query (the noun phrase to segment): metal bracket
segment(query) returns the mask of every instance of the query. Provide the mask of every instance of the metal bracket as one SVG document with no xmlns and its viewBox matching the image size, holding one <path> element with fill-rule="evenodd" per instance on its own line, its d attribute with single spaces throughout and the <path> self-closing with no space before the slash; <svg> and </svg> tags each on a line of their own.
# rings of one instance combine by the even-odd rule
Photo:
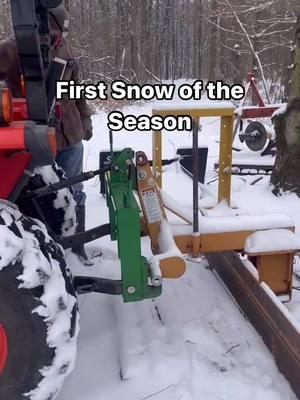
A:
<svg viewBox="0 0 300 400">
<path fill-rule="evenodd" d="M 121 262 L 122 292 L 124 302 L 133 302 L 156 297 L 160 295 L 162 290 L 162 286 L 157 287 L 149 285 L 149 281 L 150 271 L 148 261 L 141 253 L 141 230 L 140 209 L 133 192 L 136 188 L 137 184 L 136 179 L 136 171 L 132 159 L 134 154 L 132 149 L 128 148 L 112 158 L 112 166 L 110 175 L 106 174 L 107 198 L 107 203 L 109 210 L 111 229 L 111 240 L 118 240 L 118 254 Z"/>
<path fill-rule="evenodd" d="M 122 295 L 122 280 L 114 280 L 102 278 L 91 277 L 79 276 L 75 276 L 73 281 L 74 283 L 74 287 L 78 295 L 86 294 L 91 293 L 100 293 L 114 295 Z"/>
<path fill-rule="evenodd" d="M 97 176 L 104 174 L 110 170 L 110 167 L 105 167 L 105 168 L 93 171 L 85 172 L 77 176 L 71 178 L 63 179 L 62 181 L 44 186 L 35 190 L 30 191 L 21 196 L 19 200 L 21 201 L 25 201 L 29 200 L 33 198 L 43 197 L 52 193 L 75 185 L 76 184 L 92 179 Z"/>
<path fill-rule="evenodd" d="M 105 224 L 84 232 L 81 232 L 71 236 L 56 238 L 56 240 L 64 249 L 68 249 L 77 247 L 86 243 L 88 243 L 97 239 L 110 235 L 111 231 L 110 224 Z"/>
</svg>

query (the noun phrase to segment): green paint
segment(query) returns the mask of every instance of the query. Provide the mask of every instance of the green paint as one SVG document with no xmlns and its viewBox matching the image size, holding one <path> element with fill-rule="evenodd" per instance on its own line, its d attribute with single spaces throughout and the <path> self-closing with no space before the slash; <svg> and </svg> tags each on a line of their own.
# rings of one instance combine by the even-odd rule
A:
<svg viewBox="0 0 300 400">
<path fill-rule="evenodd" d="M 124 302 L 133 302 L 156 297 L 160 295 L 162 291 L 162 287 L 153 287 L 148 284 L 149 269 L 148 260 L 141 255 L 141 238 L 140 209 L 133 193 L 137 186 L 136 181 L 136 174 L 133 162 L 134 152 L 130 149 L 124 149 L 121 153 L 112 159 L 112 168 L 110 174 L 106 175 L 107 191 L 107 203 L 109 210 L 111 229 L 111 240 L 118 240 L 118 252 L 121 264 L 121 273 L 123 289 L 123 296 Z"/>
</svg>

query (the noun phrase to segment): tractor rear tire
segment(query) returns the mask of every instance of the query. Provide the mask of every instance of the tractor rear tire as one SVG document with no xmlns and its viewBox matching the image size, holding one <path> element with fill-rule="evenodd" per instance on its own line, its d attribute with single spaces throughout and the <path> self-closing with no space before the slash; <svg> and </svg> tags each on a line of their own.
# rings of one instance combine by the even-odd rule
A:
<svg viewBox="0 0 300 400">
<path fill-rule="evenodd" d="M 17 202 L 18 205 L 22 213 L 27 216 L 41 220 L 47 227 L 49 233 L 54 237 L 68 236 L 73 235 L 76 231 L 77 222 L 75 209 L 76 205 L 73 196 L 72 188 L 66 188 L 36 199 L 36 205 L 31 200 L 24 202 Z M 50 184 L 57 183 L 65 179 L 64 171 L 56 164 L 50 166 L 40 167 L 35 170 L 35 175 L 30 179 L 26 188 L 26 191 L 30 191 L 38 189 Z M 40 210 L 36 210 L 38 205 Z"/>
<path fill-rule="evenodd" d="M 6 339 L 7 345 L 5 350 L 5 340 L 0 341 L 0 363 L 2 367 L 0 371 L 0 400 L 54 400 L 60 391 L 64 378 L 73 370 L 76 354 L 76 343 L 79 330 L 78 325 L 78 312 L 76 295 L 73 286 L 72 278 L 65 264 L 63 252 L 60 247 L 50 238 L 44 226 L 40 222 L 24 216 L 13 206 L 4 202 L 0 201 L 0 332 Z"/>
</svg>

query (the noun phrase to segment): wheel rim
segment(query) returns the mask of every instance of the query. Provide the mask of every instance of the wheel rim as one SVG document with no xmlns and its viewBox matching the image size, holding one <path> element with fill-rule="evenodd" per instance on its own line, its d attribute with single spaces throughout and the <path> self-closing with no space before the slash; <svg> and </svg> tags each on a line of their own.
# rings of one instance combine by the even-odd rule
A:
<svg viewBox="0 0 300 400">
<path fill-rule="evenodd" d="M 249 149 L 255 152 L 261 151 L 265 147 L 267 140 L 267 133 L 265 127 L 261 123 L 257 122 L 252 122 L 254 123 L 250 123 L 246 129 L 245 133 L 247 134 L 251 134 L 252 132 L 257 131 L 257 135 L 255 137 L 251 138 L 246 138 L 245 141 Z"/>
<path fill-rule="evenodd" d="M 4 327 L 0 322 L 0 375 L 2 374 L 5 368 L 7 362 L 8 354 L 8 346 L 7 335 Z"/>
</svg>

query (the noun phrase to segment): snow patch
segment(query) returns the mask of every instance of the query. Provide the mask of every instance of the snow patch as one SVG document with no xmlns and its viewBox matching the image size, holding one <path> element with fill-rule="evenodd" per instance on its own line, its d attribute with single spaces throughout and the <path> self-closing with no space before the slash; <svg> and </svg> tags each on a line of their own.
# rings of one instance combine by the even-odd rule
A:
<svg viewBox="0 0 300 400">
<path fill-rule="evenodd" d="M 211 217 L 223 217 L 227 216 L 228 217 L 232 216 L 233 217 L 241 214 L 241 210 L 233 208 L 229 206 L 227 200 L 222 200 L 219 204 L 212 208 L 203 210 L 203 212 L 206 216 Z"/>
<path fill-rule="evenodd" d="M 186 102 L 182 101 L 184 102 L 175 103 L 161 102 L 157 102 L 153 104 L 153 112 L 160 111 L 184 110 L 186 111 L 197 110 L 212 110 L 229 109 L 234 110 L 235 106 L 230 102 L 219 102 L 215 101 L 209 102 Z"/>
<path fill-rule="evenodd" d="M 259 276 L 258 271 L 254 266 L 249 260 L 245 259 L 246 260 L 242 260 L 243 263 L 245 267 L 253 276 L 254 277 L 258 280 L 259 280 Z"/>
<path fill-rule="evenodd" d="M 185 206 L 184 206 L 167 194 L 165 191 L 161 190 L 161 193 L 164 206 L 171 211 L 175 212 L 175 213 L 189 223 L 193 223 L 193 213 L 191 209 L 191 207 Z"/>
<path fill-rule="evenodd" d="M 151 257 L 149 262 L 151 271 L 154 279 L 158 279 L 162 277 L 160 269 L 159 264 L 161 260 L 174 257 L 178 257 L 183 259 L 183 255 L 177 247 L 169 224 L 167 220 L 162 220 L 160 227 L 160 232 L 158 240 L 159 249 L 162 254 L 155 255 Z"/>
<path fill-rule="evenodd" d="M 251 231 L 280 228 L 286 228 L 293 227 L 293 223 L 289 217 L 285 215 L 281 214 L 268 214 L 266 215 L 240 215 L 229 217 L 200 217 L 200 223 L 201 233 L 205 234 L 209 234 L 227 232 Z"/>
<path fill-rule="evenodd" d="M 281 214 L 267 214 L 263 215 L 240 215 L 220 217 L 200 216 L 199 220 L 200 234 L 215 234 L 228 232 L 254 231 L 287 228 L 293 228 L 293 223 L 289 216 Z M 172 231 L 175 236 L 192 234 L 192 225 L 175 224 L 171 224 Z"/>
<path fill-rule="evenodd" d="M 259 253 L 275 252 L 292 251 L 298 251 L 300 248 L 300 239 L 291 231 L 287 229 L 270 229 L 272 230 L 258 231 L 249 236 L 246 241 L 245 247 L 245 251 L 250 254 Z"/>
<path fill-rule="evenodd" d="M 284 104 L 273 113 L 272 118 L 274 118 L 276 116 L 282 115 L 286 113 L 287 108 L 287 104 Z"/>
</svg>

